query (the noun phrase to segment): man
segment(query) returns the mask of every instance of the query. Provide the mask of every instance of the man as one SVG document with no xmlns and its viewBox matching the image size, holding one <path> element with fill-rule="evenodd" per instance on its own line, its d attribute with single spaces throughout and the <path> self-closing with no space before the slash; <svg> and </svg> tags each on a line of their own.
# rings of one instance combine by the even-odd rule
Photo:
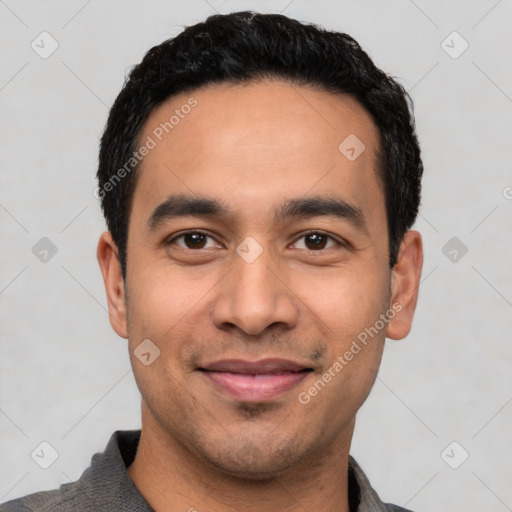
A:
<svg viewBox="0 0 512 512">
<path fill-rule="evenodd" d="M 224 511 L 396 511 L 405 509 L 381 501 L 349 451 L 357 412 L 375 381 L 386 338 L 403 339 L 409 332 L 416 304 L 422 264 L 421 236 L 411 229 L 419 207 L 422 163 L 405 90 L 375 66 L 352 38 L 281 16 L 243 12 L 213 16 L 154 48 L 133 71 L 111 110 L 101 143 L 97 190 L 109 230 L 100 236 L 97 253 L 105 285 L 112 328 L 128 342 L 134 375 L 142 397 L 142 431 L 117 431 L 77 482 L 8 502 L 0 511 Z"/>
</svg>

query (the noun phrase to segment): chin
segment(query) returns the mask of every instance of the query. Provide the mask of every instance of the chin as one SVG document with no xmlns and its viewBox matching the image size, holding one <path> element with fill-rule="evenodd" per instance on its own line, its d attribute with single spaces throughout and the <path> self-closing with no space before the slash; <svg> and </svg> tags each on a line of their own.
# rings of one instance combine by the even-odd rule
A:
<svg viewBox="0 0 512 512">
<path fill-rule="evenodd" d="M 264 483 L 273 481 L 297 466 L 306 456 L 307 451 L 301 450 L 298 444 L 285 441 L 286 445 L 277 446 L 262 438 L 260 443 L 256 443 L 254 439 L 238 439 L 234 442 L 232 438 L 227 440 L 223 451 L 220 445 L 214 454 L 210 449 L 205 451 L 201 454 L 203 459 L 218 472 L 237 479 Z"/>
</svg>

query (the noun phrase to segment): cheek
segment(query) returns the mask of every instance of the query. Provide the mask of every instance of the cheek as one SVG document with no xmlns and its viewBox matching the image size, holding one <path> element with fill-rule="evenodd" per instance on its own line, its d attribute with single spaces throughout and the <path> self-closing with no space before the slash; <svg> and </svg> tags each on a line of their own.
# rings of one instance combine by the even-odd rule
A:
<svg viewBox="0 0 512 512">
<path fill-rule="evenodd" d="M 330 275 L 324 275 L 321 280 L 300 278 L 293 286 L 302 300 L 321 322 L 318 323 L 325 328 L 325 335 L 340 340 L 340 349 L 351 338 L 355 337 L 366 328 L 374 324 L 379 315 L 385 311 L 389 294 L 389 280 L 384 279 L 382 273 L 372 272 L 371 268 L 359 269 L 348 267 L 335 269 Z"/>
<path fill-rule="evenodd" d="M 175 269 L 155 263 L 138 274 L 134 272 L 136 280 L 129 289 L 129 316 L 134 320 L 130 324 L 130 335 L 135 331 L 139 335 L 162 340 L 186 323 L 189 317 L 193 317 L 204 305 L 207 298 L 205 294 L 213 286 L 207 278 L 200 279 L 201 276 L 193 276 L 189 271 L 184 275 Z"/>
<path fill-rule="evenodd" d="M 133 319 L 128 325 L 130 351 L 132 355 L 142 340 L 149 339 L 158 347 L 159 355 L 151 367 L 155 366 L 155 371 L 147 373 L 137 360 L 133 360 L 131 365 L 139 368 L 140 378 L 144 381 L 153 382 L 165 388 L 164 383 L 174 388 L 198 362 L 196 345 L 202 331 L 209 338 L 213 338 L 210 330 L 210 304 L 219 276 L 198 272 L 181 272 L 175 267 L 159 265 L 156 263 L 145 268 L 144 272 L 137 276 L 137 286 L 133 286 L 134 290 L 128 306 L 128 317 Z"/>
</svg>

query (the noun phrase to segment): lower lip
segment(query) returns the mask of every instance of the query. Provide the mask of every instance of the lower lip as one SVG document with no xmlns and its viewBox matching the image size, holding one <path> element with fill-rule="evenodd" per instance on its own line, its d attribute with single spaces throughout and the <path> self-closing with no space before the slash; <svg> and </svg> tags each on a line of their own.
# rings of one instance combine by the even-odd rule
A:
<svg viewBox="0 0 512 512">
<path fill-rule="evenodd" d="M 304 379 L 311 372 L 284 372 L 278 375 L 274 374 L 260 375 L 249 375 L 208 371 L 201 372 L 219 388 L 223 390 L 236 399 L 247 402 L 258 402 L 267 401 L 276 397 L 282 393 L 291 389 Z"/>
</svg>

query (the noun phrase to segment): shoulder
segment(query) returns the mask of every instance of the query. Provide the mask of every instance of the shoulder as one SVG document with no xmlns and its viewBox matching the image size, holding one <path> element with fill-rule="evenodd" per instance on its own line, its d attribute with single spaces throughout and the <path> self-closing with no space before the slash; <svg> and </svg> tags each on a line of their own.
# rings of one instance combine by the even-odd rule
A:
<svg viewBox="0 0 512 512">
<path fill-rule="evenodd" d="M 57 489 L 37 492 L 0 504 L 0 512 L 109 512 L 120 509 L 133 510 L 147 512 L 152 510 L 129 477 L 125 468 L 133 461 L 140 437 L 140 429 L 131 431 L 117 431 L 112 434 L 104 451 L 96 453 L 92 456 L 91 465 L 85 470 L 77 481 L 64 483 Z"/>
<path fill-rule="evenodd" d="M 380 498 L 369 482 L 368 478 L 362 469 L 353 457 L 349 455 L 349 498 L 352 494 L 352 509 L 356 512 L 413 512 L 408 509 L 389 503 L 384 503 Z M 354 494 L 357 495 L 357 499 L 353 498 Z"/>
<path fill-rule="evenodd" d="M 95 510 L 87 495 L 80 492 L 75 483 L 68 484 L 63 484 L 59 489 L 37 492 L 0 504 L 0 512 L 57 512 L 90 511 Z"/>
</svg>

